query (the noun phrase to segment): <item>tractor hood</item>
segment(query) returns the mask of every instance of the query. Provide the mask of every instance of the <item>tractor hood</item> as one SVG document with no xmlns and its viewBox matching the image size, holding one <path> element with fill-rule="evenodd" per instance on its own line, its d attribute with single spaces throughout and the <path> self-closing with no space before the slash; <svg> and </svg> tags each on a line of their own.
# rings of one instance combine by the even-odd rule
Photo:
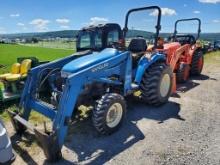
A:
<svg viewBox="0 0 220 165">
<path fill-rule="evenodd" d="M 107 48 L 100 52 L 95 52 L 89 55 L 83 56 L 85 57 L 78 58 L 67 64 L 63 66 L 61 73 L 62 73 L 62 77 L 66 77 L 71 74 L 92 66 L 97 64 L 110 58 L 118 54 L 119 53 L 118 50 L 111 48 Z"/>
</svg>

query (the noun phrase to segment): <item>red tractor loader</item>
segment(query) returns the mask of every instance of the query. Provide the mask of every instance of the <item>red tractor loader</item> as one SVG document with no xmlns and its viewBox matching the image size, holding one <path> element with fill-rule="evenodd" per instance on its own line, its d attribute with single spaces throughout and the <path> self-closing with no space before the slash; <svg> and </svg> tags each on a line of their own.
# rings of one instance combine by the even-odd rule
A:
<svg viewBox="0 0 220 165">
<path fill-rule="evenodd" d="M 175 23 L 175 28 L 174 33 L 170 38 L 170 42 L 162 45 L 158 45 L 158 47 L 157 51 L 166 53 L 167 59 L 167 63 L 169 64 L 173 71 L 176 76 L 176 81 L 179 83 L 183 83 L 187 81 L 190 75 L 200 75 L 201 72 L 203 68 L 204 59 L 203 54 L 201 47 L 198 43 L 197 41 L 200 35 L 201 29 L 201 20 L 197 18 L 192 18 L 190 19 L 185 19 L 177 20 Z M 177 30 L 177 26 L 179 22 L 183 22 L 186 21 L 197 21 L 198 23 L 198 30 L 197 35 L 195 38 L 193 35 L 189 34 L 178 34 Z"/>
</svg>

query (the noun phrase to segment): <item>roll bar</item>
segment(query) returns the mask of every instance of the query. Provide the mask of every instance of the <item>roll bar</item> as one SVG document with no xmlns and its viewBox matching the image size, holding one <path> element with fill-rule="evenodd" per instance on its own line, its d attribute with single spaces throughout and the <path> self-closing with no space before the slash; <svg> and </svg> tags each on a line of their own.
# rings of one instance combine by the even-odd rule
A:
<svg viewBox="0 0 220 165">
<path fill-rule="evenodd" d="M 198 28 L 196 40 L 200 37 L 201 29 L 201 20 L 198 18 L 192 18 L 188 19 L 182 19 L 178 20 L 175 22 L 174 35 L 173 35 L 175 39 L 177 34 L 178 33 L 177 28 L 178 23 L 181 22 L 194 21 L 198 21 Z"/>
<path fill-rule="evenodd" d="M 159 38 L 159 33 L 161 29 L 161 15 L 162 13 L 160 7 L 156 6 L 148 6 L 150 7 L 146 7 L 136 8 L 132 9 L 127 12 L 125 20 L 125 25 L 123 29 L 123 35 L 125 39 L 126 35 L 126 34 L 128 30 L 128 23 L 129 17 L 131 13 L 140 11 L 149 10 L 157 10 L 158 12 L 157 25 L 155 26 L 156 30 L 156 32 L 154 46 L 155 47 L 157 46 L 158 36 Z"/>
</svg>

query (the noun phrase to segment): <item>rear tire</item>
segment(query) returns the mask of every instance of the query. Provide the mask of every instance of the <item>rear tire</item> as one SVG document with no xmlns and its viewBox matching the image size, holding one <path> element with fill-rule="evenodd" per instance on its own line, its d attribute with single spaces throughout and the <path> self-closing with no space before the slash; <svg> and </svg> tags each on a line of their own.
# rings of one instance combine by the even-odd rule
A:
<svg viewBox="0 0 220 165">
<path fill-rule="evenodd" d="M 146 103 L 158 106 L 163 104 L 167 102 L 169 97 L 170 97 L 172 88 L 172 78 L 173 74 L 171 68 L 163 62 L 158 62 L 154 64 L 153 64 L 146 70 L 144 75 L 143 76 L 140 87 L 141 93 L 141 99 Z"/>
<path fill-rule="evenodd" d="M 202 71 L 204 63 L 204 57 L 202 51 L 196 51 L 193 56 L 192 58 L 191 71 L 190 70 L 191 75 L 200 75 Z"/>
<path fill-rule="evenodd" d="M 181 63 L 178 69 L 176 74 L 176 78 L 178 83 L 184 83 L 188 80 L 190 71 L 189 65 L 187 64 Z"/>
<path fill-rule="evenodd" d="M 107 135 L 108 135 L 118 130 L 122 123 L 125 116 L 126 110 L 126 104 L 123 96 L 120 95 L 115 93 L 108 93 L 110 94 L 105 94 L 99 101 L 98 99 L 98 103 L 96 107 L 93 111 L 93 117 L 92 115 L 93 124 L 97 131 L 102 134 Z"/>
</svg>

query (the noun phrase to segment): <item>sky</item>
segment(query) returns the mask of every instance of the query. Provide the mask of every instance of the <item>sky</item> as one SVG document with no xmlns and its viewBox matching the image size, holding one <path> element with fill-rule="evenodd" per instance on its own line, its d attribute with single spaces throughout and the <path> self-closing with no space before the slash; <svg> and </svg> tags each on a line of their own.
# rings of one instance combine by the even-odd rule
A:
<svg viewBox="0 0 220 165">
<path fill-rule="evenodd" d="M 85 26 L 103 23 L 112 22 L 120 24 L 123 28 L 126 11 L 132 8 L 155 5 L 162 7 L 162 32 L 173 32 L 174 23 L 177 19 L 197 17 L 202 20 L 202 32 L 220 32 L 220 0 L 74 0 L 6 0 L 0 0 L 0 34 L 11 33 L 43 32 L 47 31 L 70 30 L 77 30 Z M 149 27 L 154 27 L 153 20 L 157 19 L 157 11 L 150 11 L 147 14 L 134 17 L 131 27 L 142 29 Z M 197 27 L 195 23 L 180 25 L 180 30 L 193 31 Z"/>
</svg>

